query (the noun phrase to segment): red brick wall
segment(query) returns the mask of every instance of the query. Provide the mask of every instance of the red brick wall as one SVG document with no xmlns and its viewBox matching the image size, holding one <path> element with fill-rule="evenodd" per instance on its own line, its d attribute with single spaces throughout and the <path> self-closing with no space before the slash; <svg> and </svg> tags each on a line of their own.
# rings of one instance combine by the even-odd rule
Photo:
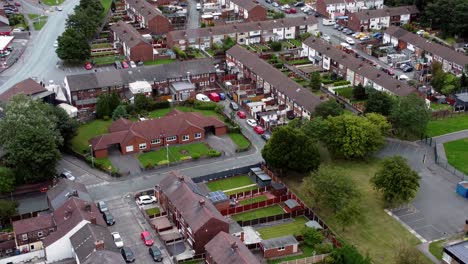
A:
<svg viewBox="0 0 468 264">
<path fill-rule="evenodd" d="M 130 55 L 130 59 L 133 61 L 149 61 L 153 60 L 153 49 L 151 45 L 151 44 L 143 42 L 141 42 L 141 43 L 131 48 Z"/>
<path fill-rule="evenodd" d="M 94 157 L 97 158 L 103 158 L 108 156 L 108 150 L 106 149 L 102 149 L 104 150 L 98 150 L 94 151 Z"/>
<path fill-rule="evenodd" d="M 215 129 L 215 135 L 220 136 L 218 135 L 223 135 L 227 134 L 227 126 L 223 127 L 219 127 Z"/>
<path fill-rule="evenodd" d="M 148 29 L 154 34 L 164 34 L 172 30 L 172 26 L 168 19 L 165 17 L 161 15 L 160 15 L 148 22 Z"/>
<path fill-rule="evenodd" d="M 71 91 L 71 95 L 72 105 L 73 105 L 79 109 L 86 108 L 94 108 L 95 104 L 77 105 L 76 102 L 78 100 L 96 98 L 101 94 L 107 93 L 110 94 L 114 91 L 121 97 L 123 97 L 124 93 L 124 89 L 121 87 L 114 87 L 112 88 L 106 88 L 104 89 L 108 89 L 106 91 L 102 90 L 105 88 L 100 88 L 86 90 L 80 91 Z M 76 100 L 74 99 L 75 97 L 76 95 Z"/>
<path fill-rule="evenodd" d="M 359 18 L 354 14 L 356 13 L 351 13 L 350 15 L 349 13 L 348 27 L 354 31 L 360 31 L 360 22 Z"/>
<path fill-rule="evenodd" d="M 298 252 L 296 251 L 295 253 L 293 249 L 294 247 L 295 246 L 291 245 L 289 246 L 288 246 L 283 250 L 274 249 L 264 250 L 264 257 L 267 258 L 272 258 L 284 256 L 294 254 Z M 298 248 L 298 247 L 299 246 L 295 247 Z"/>
<path fill-rule="evenodd" d="M 326 17 L 329 17 L 329 15 L 326 10 L 326 5 L 324 1 L 325 0 L 317 0 L 316 5 L 316 11 L 322 15 Z"/>
<path fill-rule="evenodd" d="M 220 232 L 223 231 L 227 233 L 229 233 L 229 224 L 226 222 L 218 220 L 218 219 L 213 218 L 207 222 L 198 230 L 193 234 L 194 242 L 193 249 L 195 250 L 196 254 L 199 254 L 205 252 L 204 247 L 204 246 Z"/>
<path fill-rule="evenodd" d="M 267 16 L 267 10 L 263 7 L 259 5 L 258 5 L 248 12 L 248 20 L 251 21 L 261 21 L 266 20 Z"/>
</svg>

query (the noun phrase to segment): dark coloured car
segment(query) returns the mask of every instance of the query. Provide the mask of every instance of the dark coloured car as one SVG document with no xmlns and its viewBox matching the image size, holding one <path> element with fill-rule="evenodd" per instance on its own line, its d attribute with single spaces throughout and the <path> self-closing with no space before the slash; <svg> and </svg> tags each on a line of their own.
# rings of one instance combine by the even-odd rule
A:
<svg viewBox="0 0 468 264">
<path fill-rule="evenodd" d="M 113 216 L 109 211 L 105 211 L 104 213 L 103 211 L 103 217 L 107 225 L 110 226 L 115 224 L 115 221 Z"/>
<path fill-rule="evenodd" d="M 120 61 L 115 61 L 115 65 L 116 69 L 122 69 L 122 65 Z"/>
<path fill-rule="evenodd" d="M 161 251 L 157 248 L 157 247 L 153 246 L 149 248 L 149 253 L 153 260 L 159 262 L 161 262 L 163 259 Z"/>
<path fill-rule="evenodd" d="M 123 247 L 121 250 L 121 253 L 124 259 L 127 263 L 130 263 L 135 261 L 135 256 L 131 249 L 127 247 Z"/>
<path fill-rule="evenodd" d="M 268 132 L 266 132 L 260 136 L 266 141 L 268 141 L 271 137 L 272 135 Z"/>
<path fill-rule="evenodd" d="M 218 93 L 219 95 L 220 100 L 225 100 L 226 98 L 226 97 L 225 93 Z"/>
</svg>

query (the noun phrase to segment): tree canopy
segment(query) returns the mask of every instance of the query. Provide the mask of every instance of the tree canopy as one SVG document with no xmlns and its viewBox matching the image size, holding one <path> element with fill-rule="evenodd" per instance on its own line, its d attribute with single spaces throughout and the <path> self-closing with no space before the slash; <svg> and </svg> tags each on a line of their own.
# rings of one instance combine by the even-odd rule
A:
<svg viewBox="0 0 468 264">
<path fill-rule="evenodd" d="M 89 59 L 91 50 L 91 48 L 87 40 L 84 35 L 73 28 L 68 28 L 62 35 L 58 37 L 57 42 L 58 40 L 58 46 L 56 50 L 57 56 L 62 60 L 75 62 L 78 61 L 83 61 Z"/>
<path fill-rule="evenodd" d="M 391 96 L 387 93 L 373 89 L 370 89 L 368 93 L 368 99 L 366 103 L 365 112 L 368 113 L 377 113 L 381 114 L 385 116 L 388 116 L 392 107 L 393 103 L 393 100 Z"/>
<path fill-rule="evenodd" d="M 18 207 L 18 203 L 15 201 L 4 200 L 0 199 L 0 219 L 5 219 L 13 216 L 16 215 L 16 208 Z"/>
<path fill-rule="evenodd" d="M 430 119 L 431 113 L 430 109 L 426 105 L 423 99 L 414 94 L 403 97 L 396 98 L 396 102 L 390 113 L 389 119 L 398 133 L 404 137 L 419 136 L 425 133 L 427 125 Z"/>
<path fill-rule="evenodd" d="M 334 100 L 335 99 L 331 99 L 321 103 L 317 106 L 315 110 L 315 114 L 323 118 L 327 118 L 329 116 L 337 116 L 341 115 L 344 111 L 341 105 Z"/>
<path fill-rule="evenodd" d="M 320 90 L 321 84 L 322 84 L 321 80 L 321 76 L 319 72 L 315 71 L 311 73 L 310 82 L 309 84 L 311 89 L 314 91 L 316 91 Z"/>
<path fill-rule="evenodd" d="M 113 111 L 112 118 L 114 120 L 116 120 L 120 118 L 128 118 L 128 114 L 125 105 L 120 105 Z"/>
<path fill-rule="evenodd" d="M 114 111 L 119 105 L 121 101 L 119 97 L 116 92 L 112 92 L 111 94 L 104 93 L 104 94 L 99 95 L 96 105 L 96 114 L 97 118 L 111 117 Z"/>
</svg>

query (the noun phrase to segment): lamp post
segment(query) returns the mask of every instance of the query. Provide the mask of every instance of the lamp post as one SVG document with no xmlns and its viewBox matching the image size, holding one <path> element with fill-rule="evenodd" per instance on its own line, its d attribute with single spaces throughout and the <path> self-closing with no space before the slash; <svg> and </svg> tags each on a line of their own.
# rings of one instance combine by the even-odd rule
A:
<svg viewBox="0 0 468 264">
<path fill-rule="evenodd" d="M 91 159 L 92 163 L 92 167 L 94 167 L 94 157 L 91 143 L 89 146 L 90 147 Z"/>
</svg>

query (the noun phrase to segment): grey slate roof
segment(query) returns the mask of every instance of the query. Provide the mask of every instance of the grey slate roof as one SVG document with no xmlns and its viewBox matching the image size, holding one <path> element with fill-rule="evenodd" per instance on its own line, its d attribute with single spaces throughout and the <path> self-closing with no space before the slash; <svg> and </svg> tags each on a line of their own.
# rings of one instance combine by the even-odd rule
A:
<svg viewBox="0 0 468 264">
<path fill-rule="evenodd" d="M 273 249 L 277 248 L 284 247 L 296 244 L 300 244 L 299 243 L 295 238 L 294 236 L 290 235 L 288 236 L 286 236 L 264 240 L 260 242 L 264 250 Z"/>
<path fill-rule="evenodd" d="M 122 21 L 118 21 L 117 23 L 111 26 L 111 30 L 117 35 L 119 39 L 123 42 L 130 48 L 131 48 L 141 43 L 143 43 L 147 45 L 151 45 L 148 40 L 147 40 L 131 25 Z"/>
<path fill-rule="evenodd" d="M 199 60 L 193 60 L 161 65 L 148 66 L 118 70 L 97 72 L 65 76 L 71 91 L 76 91 L 100 88 L 107 87 L 127 85 L 130 83 L 137 81 L 164 81 L 168 79 L 186 77 L 188 71 L 191 75 L 195 75 L 209 73 L 215 73 L 214 63 L 212 59 L 201 59 Z"/>
<path fill-rule="evenodd" d="M 296 200 L 292 199 L 287 199 L 289 200 L 285 201 L 285 205 L 292 209 L 293 208 L 298 207 L 296 206 L 300 206 L 298 202 Z"/>
<path fill-rule="evenodd" d="M 260 262 L 250 251 L 242 242 L 240 239 L 224 232 L 220 232 L 204 246 L 208 256 L 212 259 L 214 263 L 231 264 L 260 264 Z"/>
<path fill-rule="evenodd" d="M 453 259 L 453 257 L 457 258 L 460 263 L 468 263 L 468 240 L 454 244 L 450 245 L 444 248 L 444 252 L 448 252 L 451 256 Z"/>
<path fill-rule="evenodd" d="M 67 179 L 61 179 L 57 185 L 47 191 L 47 198 L 52 208 L 49 209 L 55 210 L 64 204 L 68 200 L 70 195 L 77 190 L 78 198 L 85 201 L 91 202 L 93 201 L 86 189 L 85 185 L 77 182 L 71 181 Z"/>
<path fill-rule="evenodd" d="M 363 10 L 359 12 L 354 13 L 356 17 L 360 20 L 368 20 L 374 18 L 384 17 L 389 16 L 399 16 L 407 14 L 416 14 L 420 13 L 416 6 L 412 5 L 408 5 L 410 6 L 389 7 L 385 7 L 381 9 L 365 10 Z"/>
<path fill-rule="evenodd" d="M 144 17 L 146 21 L 150 21 L 154 18 L 158 16 L 163 16 L 163 15 L 160 10 L 153 6 L 145 0 L 126 0 L 125 2 L 131 7 L 135 9 L 140 15 Z"/>
<path fill-rule="evenodd" d="M 99 250 L 91 253 L 91 254 L 85 262 L 82 262 L 82 264 L 124 264 L 126 263 L 123 259 L 121 254 L 117 252 L 106 250 Z"/>
</svg>

